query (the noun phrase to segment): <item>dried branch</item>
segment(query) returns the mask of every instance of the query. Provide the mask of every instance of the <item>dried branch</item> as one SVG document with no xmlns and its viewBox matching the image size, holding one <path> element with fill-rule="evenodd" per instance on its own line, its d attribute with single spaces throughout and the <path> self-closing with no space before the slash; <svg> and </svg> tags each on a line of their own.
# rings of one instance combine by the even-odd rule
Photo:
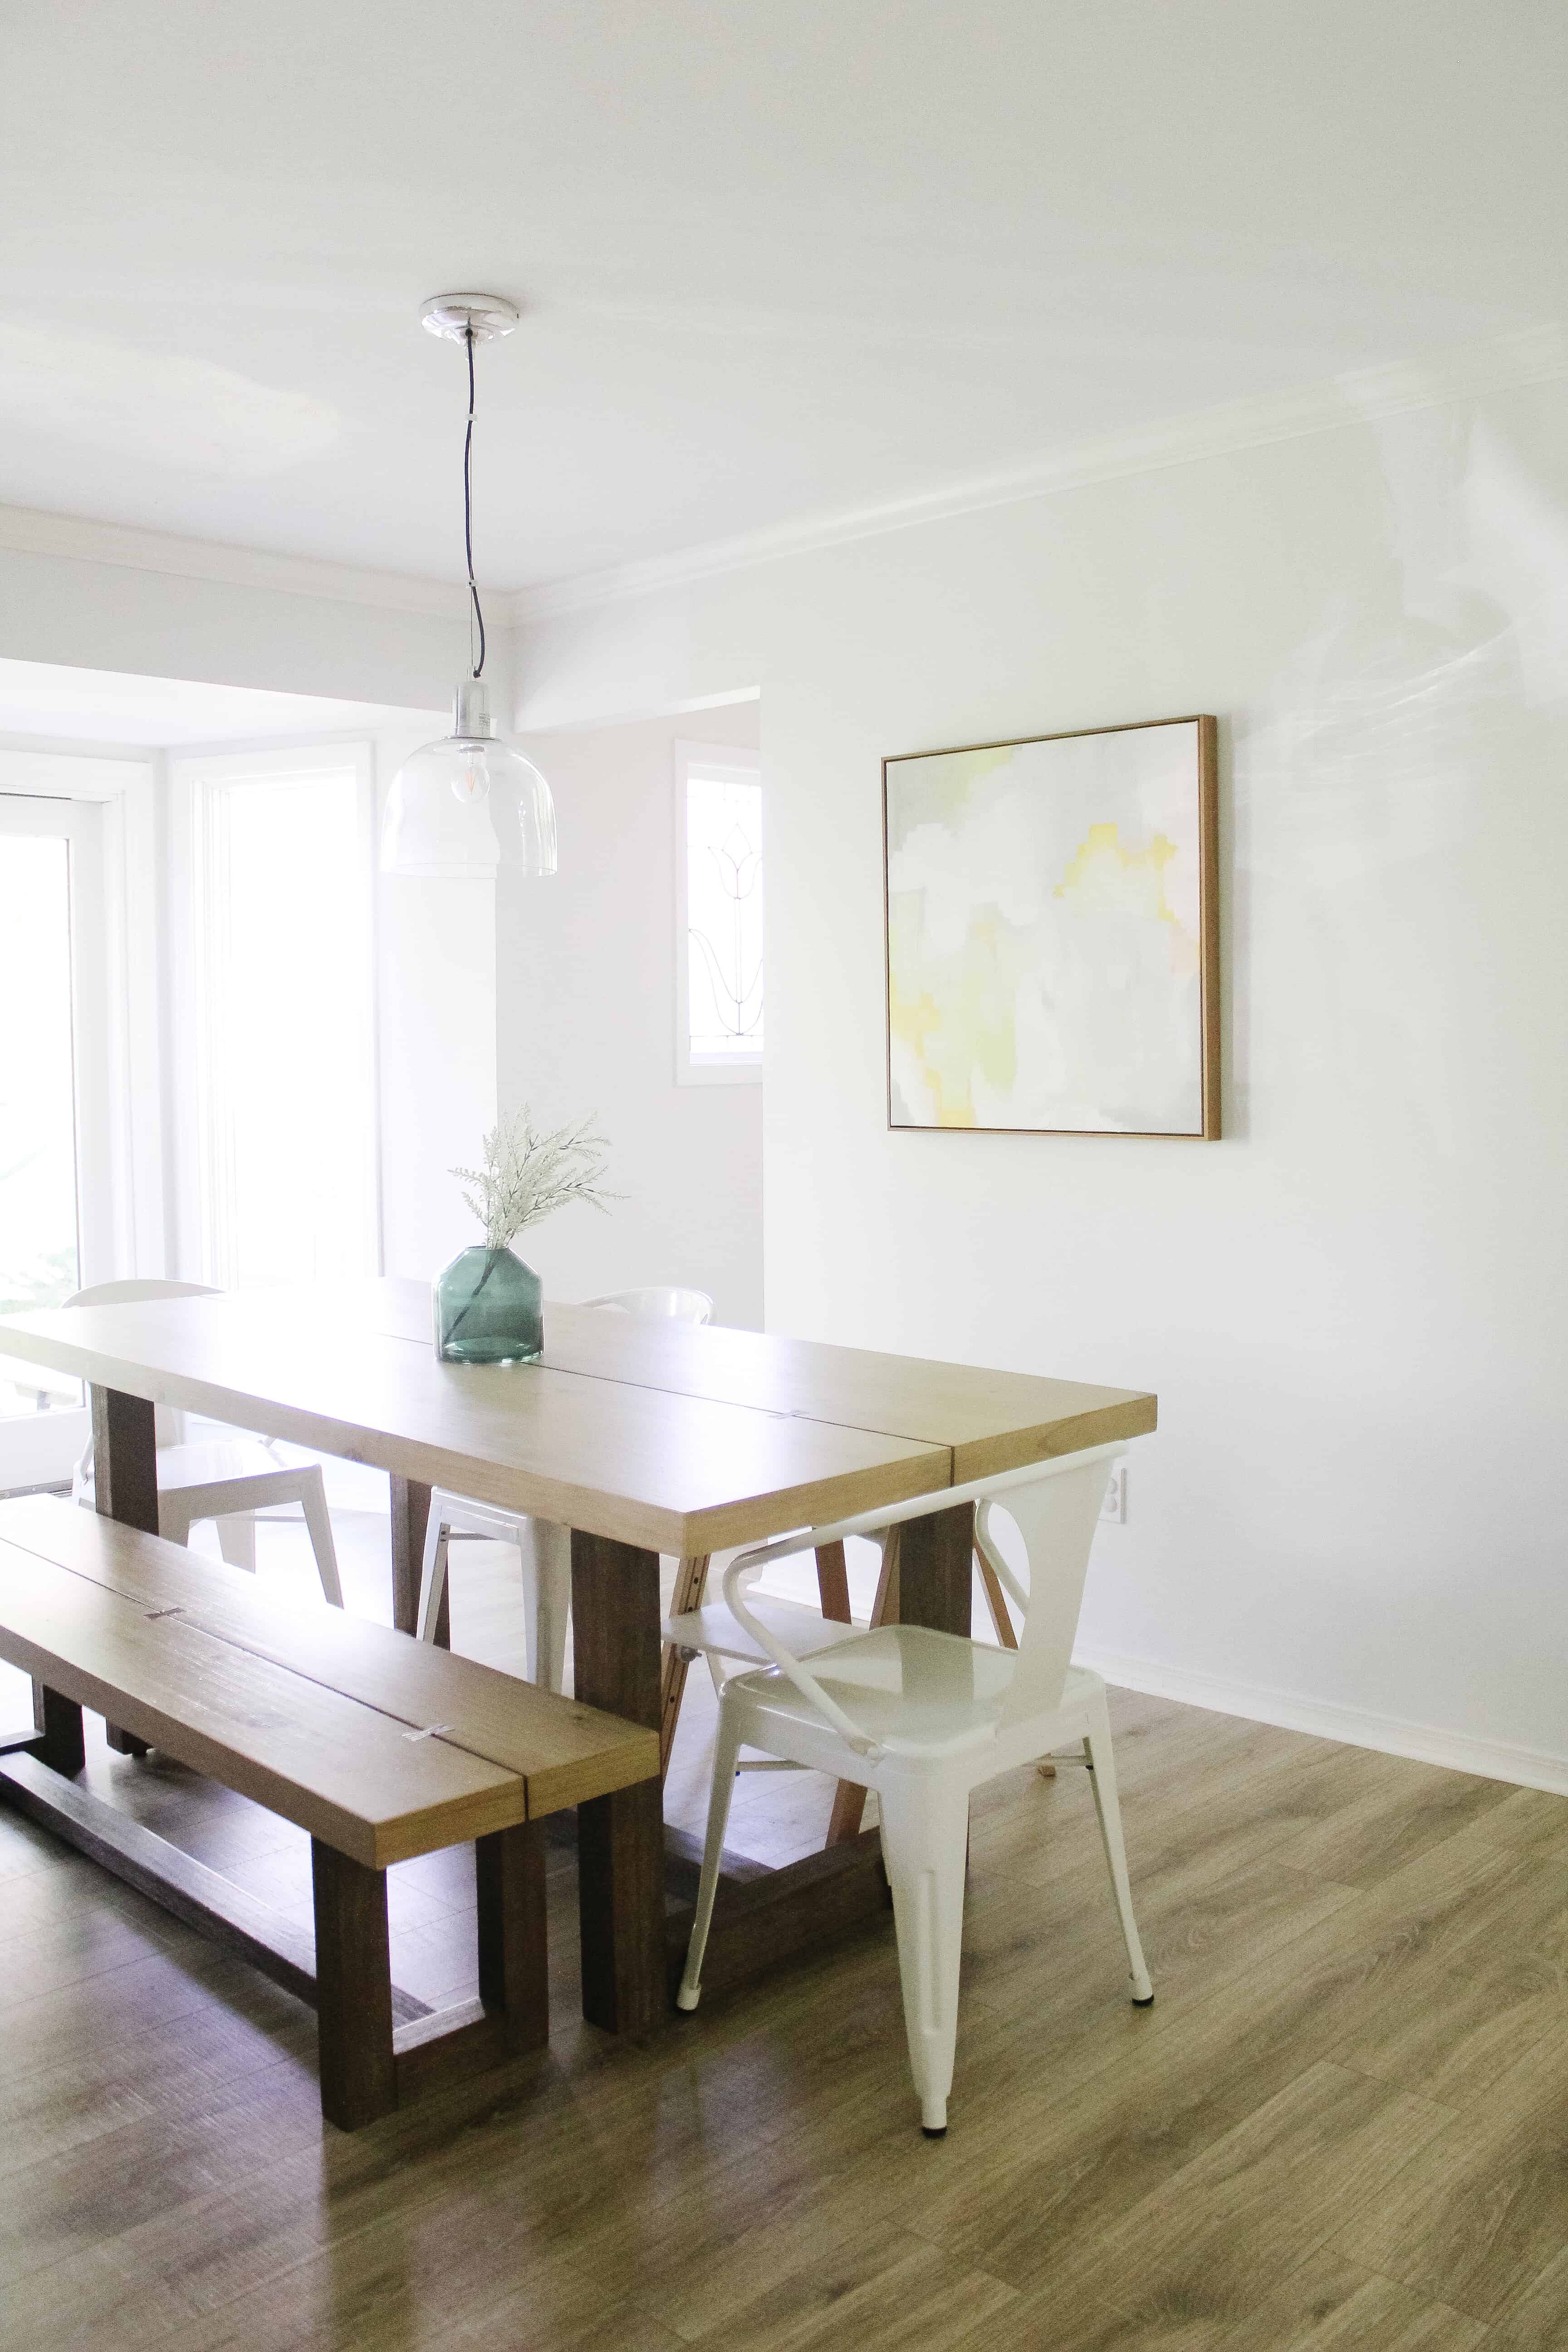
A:
<svg viewBox="0 0 1568 2352">
<path fill-rule="evenodd" d="M 482 1169 L 455 1168 L 448 1171 L 462 1183 L 464 1202 L 485 1229 L 487 1248 L 505 1249 L 521 1231 L 573 1202 L 583 1201 L 605 1212 L 608 1202 L 624 1196 L 605 1191 L 598 1181 L 604 1171 L 609 1147 L 607 1140 L 595 1133 L 592 1117 L 544 1135 L 536 1130 L 526 1104 L 509 1123 L 500 1123 L 484 1139 Z"/>
</svg>

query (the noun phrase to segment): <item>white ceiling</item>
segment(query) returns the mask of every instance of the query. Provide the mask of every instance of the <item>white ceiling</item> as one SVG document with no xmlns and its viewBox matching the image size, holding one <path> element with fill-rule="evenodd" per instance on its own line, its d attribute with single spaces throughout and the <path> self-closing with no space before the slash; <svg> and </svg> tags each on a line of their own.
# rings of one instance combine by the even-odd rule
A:
<svg viewBox="0 0 1568 2352">
<path fill-rule="evenodd" d="M 136 0 L 6 10 L 0 162 L 0 500 L 218 541 L 445 577 L 456 574 L 462 353 L 418 331 L 420 298 L 457 285 L 498 289 L 525 304 L 523 330 L 480 355 L 479 560 L 495 585 L 520 585 L 938 488 L 1106 434 L 1559 321 L 1568 311 L 1568 8 L 1548 0 Z"/>
<path fill-rule="evenodd" d="M 121 747 L 163 748 L 226 742 L 268 742 L 374 731 L 384 728 L 418 729 L 421 714 L 405 709 L 306 696 L 0 659 L 0 737 L 43 739 Z"/>
</svg>

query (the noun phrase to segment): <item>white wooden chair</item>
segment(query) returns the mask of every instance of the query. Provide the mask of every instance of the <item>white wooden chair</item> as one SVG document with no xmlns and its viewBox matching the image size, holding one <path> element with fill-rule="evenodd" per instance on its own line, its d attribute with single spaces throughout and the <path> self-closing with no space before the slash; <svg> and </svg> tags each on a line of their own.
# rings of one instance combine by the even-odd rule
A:
<svg viewBox="0 0 1568 2352">
<path fill-rule="evenodd" d="M 187 1442 L 185 1414 L 163 1404 L 154 1409 L 160 1535 L 187 1545 L 193 1525 L 215 1521 L 223 1559 L 251 1573 L 256 1570 L 255 1527 L 258 1511 L 297 1504 L 304 1516 L 323 1592 L 330 1604 L 342 1608 L 342 1595 L 320 1465 L 289 1466 L 278 1461 L 268 1442 L 237 1433 L 205 1441 Z M 219 1295 L 209 1286 L 153 1279 L 132 1279 L 94 1285 L 77 1292 L 64 1303 L 72 1307 L 165 1298 Z M 72 1498 L 90 1507 L 95 1500 L 91 1438 L 73 1474 Z"/>
<path fill-rule="evenodd" d="M 515 1544 L 520 1553 L 523 1588 L 527 1678 L 558 1692 L 563 1685 L 571 1588 L 570 1529 L 436 1487 L 432 1492 L 422 1565 L 418 1638 L 430 1643 L 436 1639 L 447 1578 L 448 1545 L 453 1536 Z M 647 1286 L 584 1301 L 585 1306 L 651 1319 L 674 1319 L 702 1326 L 710 1321 L 714 1304 L 706 1292 L 670 1286 Z"/>
<path fill-rule="evenodd" d="M 1131 1908 L 1103 1680 L 1069 1662 L 1091 1542 L 1112 1459 L 1121 1447 L 1098 1447 L 944 1496 L 948 1503 L 977 1498 L 988 1558 L 1026 1614 L 1016 1651 L 900 1623 L 853 1634 L 803 1658 L 781 1638 L 777 1612 L 750 1606 L 745 1595 L 769 1562 L 867 1528 L 856 1520 L 748 1550 L 732 1562 L 722 1579 L 727 1608 L 773 1664 L 731 1676 L 722 1687 L 703 1869 L 679 2006 L 696 2008 L 739 1752 L 743 1744 L 877 1791 L 884 1857 L 892 1890 L 909 2048 L 923 2130 L 932 2137 L 945 2132 L 955 2047 L 970 1791 L 977 1785 L 1079 1740 L 1091 1783 L 1137 2004 L 1153 1998 Z M 1023 1534 L 1031 1568 L 1026 1597 L 989 1539 L 987 1522 L 995 1496 Z M 884 1525 L 930 1508 L 930 1497 L 881 1516 Z"/>
</svg>

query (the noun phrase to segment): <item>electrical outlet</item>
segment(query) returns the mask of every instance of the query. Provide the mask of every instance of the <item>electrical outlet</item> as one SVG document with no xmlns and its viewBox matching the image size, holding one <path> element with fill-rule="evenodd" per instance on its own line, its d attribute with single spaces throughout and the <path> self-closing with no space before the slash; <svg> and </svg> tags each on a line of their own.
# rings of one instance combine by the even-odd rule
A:
<svg viewBox="0 0 1568 2352">
<path fill-rule="evenodd" d="M 1100 1511 L 1100 1520 L 1125 1524 L 1127 1514 L 1127 1465 L 1123 1461 L 1112 1465 L 1110 1476 Z"/>
</svg>

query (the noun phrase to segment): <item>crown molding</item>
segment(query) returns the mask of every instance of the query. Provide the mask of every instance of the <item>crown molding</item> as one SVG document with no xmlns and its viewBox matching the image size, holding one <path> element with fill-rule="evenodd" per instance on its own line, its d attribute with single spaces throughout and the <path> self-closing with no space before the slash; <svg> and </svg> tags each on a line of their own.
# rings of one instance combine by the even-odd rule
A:
<svg viewBox="0 0 1568 2352">
<path fill-rule="evenodd" d="M 0 551 L 112 565 L 144 572 L 445 618 L 461 617 L 464 593 L 459 585 L 426 578 L 354 568 L 320 560 L 178 537 L 132 527 L 13 507 L 0 507 Z"/>
<path fill-rule="evenodd" d="M 1223 404 L 1129 432 L 1080 442 L 1006 468 L 983 473 L 899 499 L 785 523 L 609 569 L 570 576 L 493 597 L 497 618 L 513 627 L 936 521 L 1429 407 L 1568 377 L 1568 329 L 1550 324 L 1405 362 L 1345 373 L 1311 386 Z M 47 556 L 447 619 L 461 618 L 464 593 L 458 583 L 212 542 L 39 510 L 0 506 L 0 551 Z"/>
<path fill-rule="evenodd" d="M 1225 404 L 1125 433 L 1079 443 L 1010 468 L 979 475 L 906 498 L 769 528 L 610 569 L 514 591 L 501 606 L 512 626 L 693 583 L 706 578 L 965 514 L 1415 411 L 1568 376 L 1568 331 L 1554 324 L 1438 352 L 1423 360 L 1350 372 L 1306 388 Z"/>
</svg>

